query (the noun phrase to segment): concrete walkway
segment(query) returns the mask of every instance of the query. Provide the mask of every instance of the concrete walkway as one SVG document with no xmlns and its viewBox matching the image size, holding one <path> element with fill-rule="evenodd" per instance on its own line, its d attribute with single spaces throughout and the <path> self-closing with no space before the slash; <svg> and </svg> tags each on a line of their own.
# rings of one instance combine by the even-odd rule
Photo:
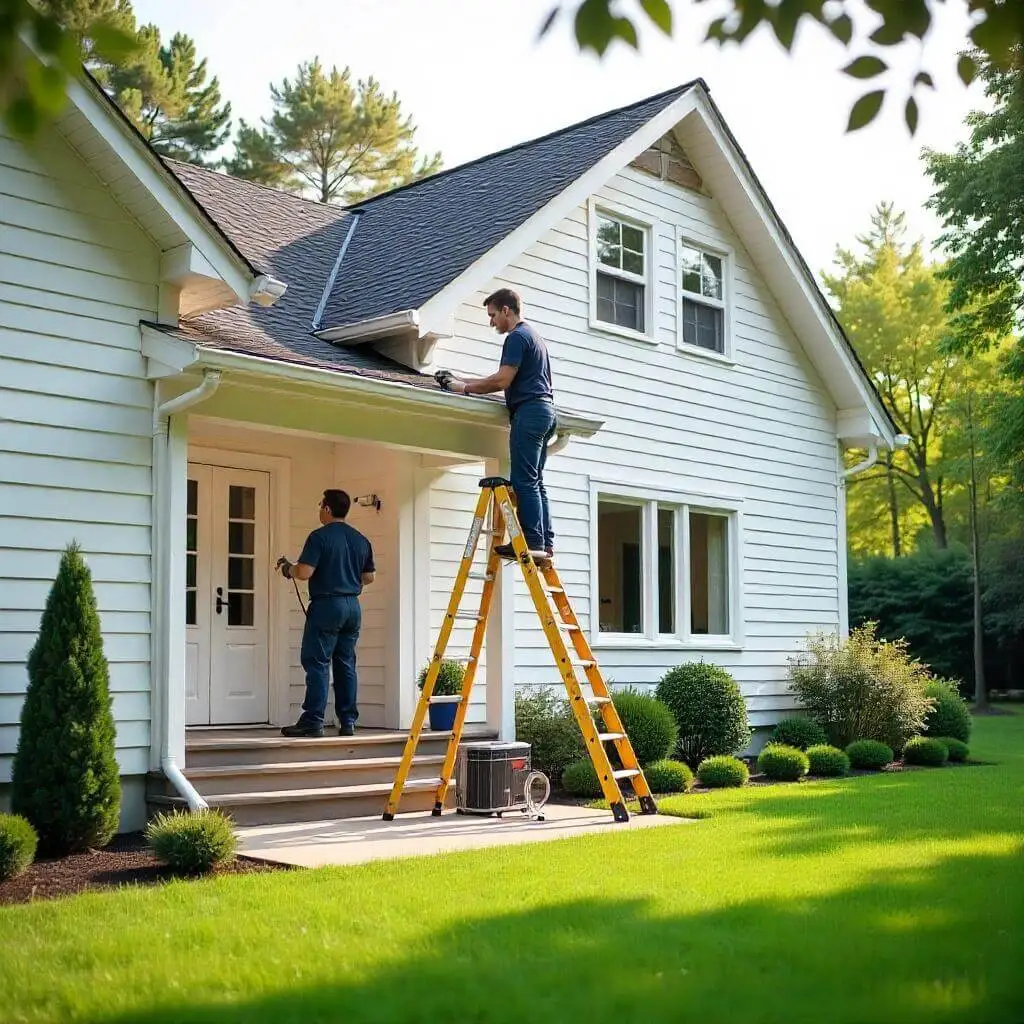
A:
<svg viewBox="0 0 1024 1024">
<path fill-rule="evenodd" d="M 399 813 L 393 822 L 385 822 L 379 815 L 327 821 L 245 827 L 238 829 L 239 853 L 248 857 L 303 867 L 348 864 L 509 844 L 538 842 L 568 837 L 685 823 L 686 819 L 661 815 L 631 815 L 629 823 L 614 823 L 610 811 L 597 811 L 583 807 L 547 804 L 543 809 L 545 821 L 532 820 L 518 811 L 506 813 L 502 818 L 459 815 L 453 810 L 434 818 L 429 811 Z"/>
</svg>

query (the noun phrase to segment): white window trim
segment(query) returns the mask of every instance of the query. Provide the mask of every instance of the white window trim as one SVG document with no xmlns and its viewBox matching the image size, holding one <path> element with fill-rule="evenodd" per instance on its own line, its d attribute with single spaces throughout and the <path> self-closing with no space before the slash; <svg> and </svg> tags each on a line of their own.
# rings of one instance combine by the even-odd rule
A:
<svg viewBox="0 0 1024 1024">
<path fill-rule="evenodd" d="M 742 499 L 693 491 L 674 491 L 642 485 L 633 486 L 606 479 L 590 477 L 590 586 L 589 641 L 592 649 L 724 650 L 741 651 L 744 645 L 743 556 L 743 524 Z M 641 580 L 644 630 L 642 634 L 600 632 L 600 602 L 598 552 L 598 503 L 600 498 L 643 507 L 642 537 L 644 554 Z M 728 535 L 729 611 L 731 631 L 728 635 L 689 634 L 690 592 L 688 574 L 683 570 L 688 561 L 680 555 L 688 550 L 690 512 L 728 515 L 729 523 Z M 673 506 L 684 514 L 676 516 L 674 537 L 677 555 L 674 570 L 674 593 L 675 631 L 671 634 L 658 633 L 657 628 L 657 595 L 652 582 L 657 579 L 658 556 L 656 508 L 658 504 Z"/>
<path fill-rule="evenodd" d="M 654 325 L 654 315 L 656 307 L 654 262 L 657 237 L 656 225 L 612 203 L 590 197 L 587 204 L 589 303 L 588 324 L 591 330 L 614 335 L 649 344 L 657 344 Z M 642 283 L 644 288 L 644 315 L 645 331 L 640 332 L 599 320 L 597 314 L 597 273 L 600 266 L 597 256 L 597 219 L 601 214 L 630 225 L 644 232 L 645 242 L 645 273 L 642 280 L 639 275 L 606 267 L 608 274 L 637 283 Z"/>
<path fill-rule="evenodd" d="M 677 313 L 677 348 L 685 354 L 728 365 L 735 365 L 733 341 L 735 295 L 734 286 L 734 251 L 731 246 L 709 243 L 677 228 L 675 235 L 675 301 Z M 718 257 L 722 260 L 722 277 L 725 299 L 717 300 L 684 291 L 682 287 L 682 263 L 681 250 L 685 245 Z M 682 301 L 684 294 L 693 301 L 724 310 L 723 333 L 724 351 L 720 353 L 684 342 Z"/>
</svg>

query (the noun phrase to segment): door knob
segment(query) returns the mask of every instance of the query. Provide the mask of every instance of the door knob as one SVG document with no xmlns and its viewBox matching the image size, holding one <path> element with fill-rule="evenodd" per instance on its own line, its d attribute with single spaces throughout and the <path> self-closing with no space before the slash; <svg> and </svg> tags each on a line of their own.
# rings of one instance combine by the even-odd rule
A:
<svg viewBox="0 0 1024 1024">
<path fill-rule="evenodd" d="M 216 610 L 217 614 L 221 614 L 223 608 L 227 603 L 223 598 L 223 587 L 217 587 L 216 590 L 217 597 L 216 602 Z"/>
</svg>

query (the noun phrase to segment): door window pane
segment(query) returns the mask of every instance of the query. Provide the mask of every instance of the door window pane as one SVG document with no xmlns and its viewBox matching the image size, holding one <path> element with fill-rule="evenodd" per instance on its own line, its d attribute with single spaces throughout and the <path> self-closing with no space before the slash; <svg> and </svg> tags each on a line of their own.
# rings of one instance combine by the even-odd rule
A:
<svg viewBox="0 0 1024 1024">
<path fill-rule="evenodd" d="M 674 578 L 675 574 L 675 512 L 670 509 L 658 509 L 658 597 L 659 633 L 673 633 L 675 628 Z"/>
<path fill-rule="evenodd" d="M 186 576 L 185 613 L 186 625 L 197 625 L 197 561 L 198 539 L 198 480 L 187 479 L 186 552 Z"/>
<path fill-rule="evenodd" d="M 252 593 L 228 592 L 228 626 L 254 626 L 254 597 Z"/>
<path fill-rule="evenodd" d="M 229 554 L 245 554 L 252 555 L 254 551 L 254 525 L 250 523 L 229 523 Z"/>
<path fill-rule="evenodd" d="M 643 631 L 642 594 L 643 570 L 642 534 L 643 512 L 641 507 L 600 500 L 598 504 L 598 559 L 599 627 L 601 632 L 624 633 L 639 633 Z"/>
<path fill-rule="evenodd" d="M 723 516 L 692 512 L 689 521 L 690 545 L 691 632 L 696 634 L 727 635 L 730 631 L 729 615 L 728 520 Z"/>
<path fill-rule="evenodd" d="M 253 590 L 254 582 L 254 559 L 244 557 L 230 557 L 228 564 L 228 585 L 230 590 Z"/>
<path fill-rule="evenodd" d="M 229 519 L 243 519 L 251 521 L 255 519 L 255 488 L 232 485 L 229 489 Z"/>
</svg>

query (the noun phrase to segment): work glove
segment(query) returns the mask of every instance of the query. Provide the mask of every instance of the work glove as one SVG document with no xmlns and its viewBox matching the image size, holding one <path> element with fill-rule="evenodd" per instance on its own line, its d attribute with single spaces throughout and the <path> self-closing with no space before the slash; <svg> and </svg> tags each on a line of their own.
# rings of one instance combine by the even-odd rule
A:
<svg viewBox="0 0 1024 1024">
<path fill-rule="evenodd" d="M 434 374 L 434 377 L 440 387 L 446 390 L 450 390 L 454 375 L 448 370 L 440 370 Z"/>
</svg>

